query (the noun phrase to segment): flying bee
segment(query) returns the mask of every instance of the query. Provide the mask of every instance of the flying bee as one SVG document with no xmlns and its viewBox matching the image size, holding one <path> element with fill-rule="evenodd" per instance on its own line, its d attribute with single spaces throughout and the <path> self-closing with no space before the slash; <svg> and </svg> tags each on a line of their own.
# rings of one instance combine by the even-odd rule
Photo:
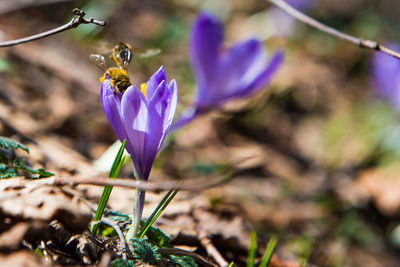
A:
<svg viewBox="0 0 400 267">
<path fill-rule="evenodd" d="M 129 44 L 122 42 L 118 42 L 113 48 L 110 57 L 116 64 L 117 66 L 126 70 L 132 58 L 132 48 Z"/>
<path fill-rule="evenodd" d="M 98 54 L 94 54 L 90 55 L 90 59 L 99 67 L 105 72 L 104 76 L 100 79 L 101 83 L 108 74 L 111 86 L 116 89 L 114 91 L 123 93 L 131 84 L 127 72 L 128 66 L 131 61 L 133 56 L 136 55 L 141 58 L 146 58 L 160 53 L 161 49 L 152 49 L 132 48 L 129 44 L 122 42 L 118 42 L 113 47 L 109 58 L 115 63 L 116 67 L 107 67 L 106 61 L 104 56 Z"/>
<path fill-rule="evenodd" d="M 99 78 L 102 83 L 107 75 L 109 76 L 110 82 L 111 87 L 115 90 L 114 93 L 117 92 L 123 93 L 131 84 L 127 73 L 126 70 L 120 67 L 112 67 L 108 68 L 105 60 L 104 56 L 97 54 L 92 54 L 91 56 L 90 54 L 90 59 L 99 67 L 105 72 L 103 76 L 104 77 Z"/>
<path fill-rule="evenodd" d="M 110 56 L 110 59 L 114 61 L 117 66 L 126 70 L 133 56 L 137 56 L 140 58 L 145 58 L 153 56 L 158 54 L 162 51 L 159 49 L 145 49 L 136 47 L 132 47 L 128 44 L 124 42 L 119 42 L 114 45 L 112 52 Z"/>
</svg>

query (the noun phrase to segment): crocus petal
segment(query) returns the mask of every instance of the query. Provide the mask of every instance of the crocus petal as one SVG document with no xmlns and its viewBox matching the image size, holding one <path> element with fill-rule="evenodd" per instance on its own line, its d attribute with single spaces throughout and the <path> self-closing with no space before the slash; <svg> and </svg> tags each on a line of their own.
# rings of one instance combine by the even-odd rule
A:
<svg viewBox="0 0 400 267">
<path fill-rule="evenodd" d="M 188 107 L 182 111 L 178 119 L 175 120 L 171 127 L 172 130 L 177 130 L 184 126 L 190 122 L 195 118 L 197 114 L 198 108 L 194 107 Z"/>
<path fill-rule="evenodd" d="M 255 39 L 250 39 L 232 47 L 221 59 L 219 70 L 219 81 L 215 89 L 220 88 L 224 90 L 213 90 L 220 93 L 217 100 L 223 101 L 226 98 L 234 94 L 242 88 L 246 86 L 254 80 L 261 72 L 265 66 L 265 55 L 262 43 Z"/>
<path fill-rule="evenodd" d="M 146 152 L 144 150 L 146 134 L 147 134 L 147 121 L 148 117 L 147 108 L 147 100 L 140 90 L 137 86 L 131 86 L 124 92 L 121 105 L 122 117 L 128 138 L 129 142 L 132 146 L 130 150 L 127 148 L 128 152 L 134 160 L 133 160 L 135 164 L 138 175 L 142 176 L 144 171 L 142 167 L 144 164 L 144 156 L 143 156 Z M 141 176 L 140 179 L 144 179 Z"/>
<path fill-rule="evenodd" d="M 372 63 L 373 80 L 376 90 L 380 97 L 381 97 L 391 104 L 399 113 L 400 111 L 400 65 L 399 61 L 391 56 L 379 52 L 375 52 Z M 389 43 L 384 45 L 396 51 L 400 51 L 400 45 Z"/>
<path fill-rule="evenodd" d="M 169 103 L 170 99 L 168 90 L 166 82 L 162 81 L 154 92 L 153 98 L 151 100 L 148 105 L 148 131 L 145 138 L 144 148 L 143 167 L 143 178 L 146 179 L 149 175 L 151 167 L 165 137 L 167 130 L 163 126 L 164 121 L 166 113 Z"/>
<path fill-rule="evenodd" d="M 107 76 L 103 82 L 101 86 L 101 100 L 104 111 L 112 127 L 118 138 L 121 142 L 125 139 L 127 139 L 127 136 L 125 128 L 121 116 L 121 101 L 122 95 L 119 93 L 114 93 L 110 84 L 109 78 Z M 127 149 L 131 146 L 128 140 L 126 145 Z"/>
<path fill-rule="evenodd" d="M 190 55 L 195 76 L 198 83 L 205 83 L 209 80 L 212 80 L 216 74 L 218 54 L 223 38 L 223 32 L 221 23 L 210 14 L 203 12 L 197 17 L 192 30 L 190 40 Z"/>
<path fill-rule="evenodd" d="M 178 90 L 176 81 L 173 79 L 168 86 L 168 89 L 170 93 L 170 103 L 167 110 L 164 122 L 164 129 L 168 130 L 171 126 L 176 109 L 177 105 L 178 95 Z"/>
<path fill-rule="evenodd" d="M 154 93 L 154 92 L 160 83 L 163 81 L 167 82 L 165 71 L 163 66 L 161 66 L 150 78 L 146 84 L 147 85 L 147 89 L 146 90 L 148 99 L 151 99 Z"/>
<path fill-rule="evenodd" d="M 264 88 L 271 80 L 274 74 L 275 74 L 283 60 L 284 56 L 284 52 L 282 51 L 278 51 L 273 54 L 273 55 L 267 66 L 263 71 L 263 72 L 259 74 L 257 78 L 255 79 L 240 91 L 239 91 L 234 95 L 231 97 L 241 96 L 251 94 L 256 92 Z"/>
</svg>

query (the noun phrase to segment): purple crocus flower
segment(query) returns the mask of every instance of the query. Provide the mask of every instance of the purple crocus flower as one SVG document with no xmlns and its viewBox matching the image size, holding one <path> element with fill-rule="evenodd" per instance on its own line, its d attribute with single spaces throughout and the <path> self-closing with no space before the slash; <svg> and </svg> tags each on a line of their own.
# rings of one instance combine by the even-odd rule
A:
<svg viewBox="0 0 400 267">
<path fill-rule="evenodd" d="M 174 79 L 168 85 L 163 66 L 153 75 L 145 85 L 141 85 L 141 89 L 134 85 L 130 86 L 124 93 L 117 92 L 111 87 L 109 77 L 105 78 L 102 84 L 101 91 L 101 100 L 103 108 L 110 123 L 120 141 L 126 140 L 126 148 L 132 159 L 138 179 L 143 180 L 147 180 L 154 160 L 162 144 L 171 125 L 177 104 L 177 86 Z"/>
<path fill-rule="evenodd" d="M 230 99 L 246 97 L 264 88 L 269 82 L 281 63 L 283 58 L 283 51 L 275 52 L 268 63 L 266 59 L 266 55 L 263 43 L 256 39 L 249 39 L 235 44 L 227 50 L 223 46 L 223 30 L 220 20 L 208 13 L 204 12 L 199 14 L 193 25 L 190 38 L 190 56 L 193 70 L 196 81 L 197 90 L 193 106 L 185 110 L 178 121 L 174 124 L 173 128 L 178 128 L 186 124 L 197 115 L 205 112 L 213 108 L 217 108 Z"/>
<path fill-rule="evenodd" d="M 130 86 L 124 93 L 117 92 L 112 87 L 108 76 L 103 80 L 101 90 L 101 100 L 103 108 L 110 123 L 120 141 L 126 140 L 126 149 L 130 155 L 134 165 L 136 176 L 138 180 L 147 180 L 149 176 L 152 165 L 157 154 L 160 149 L 172 122 L 177 104 L 177 86 L 174 79 L 168 84 L 163 67 L 160 67 L 158 71 L 152 76 L 146 84 L 142 84 L 140 88 L 134 85 Z M 137 189 L 134 202 L 132 225 L 127 235 L 128 240 L 132 239 L 136 234 L 138 230 L 143 209 L 145 195 L 145 191 Z"/>
<path fill-rule="evenodd" d="M 373 82 L 378 94 L 387 101 L 400 113 L 400 60 L 386 54 L 379 52 L 375 52 L 373 58 L 372 62 Z M 397 51 L 400 51 L 400 46 L 395 44 L 387 44 L 388 47 Z"/>
</svg>

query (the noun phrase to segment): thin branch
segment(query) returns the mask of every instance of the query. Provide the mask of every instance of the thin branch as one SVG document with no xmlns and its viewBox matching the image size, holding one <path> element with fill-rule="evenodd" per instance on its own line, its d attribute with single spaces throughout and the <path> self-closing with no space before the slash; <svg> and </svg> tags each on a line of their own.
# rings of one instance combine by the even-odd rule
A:
<svg viewBox="0 0 400 267">
<path fill-rule="evenodd" d="M 292 16 L 301 21 L 315 28 L 341 39 L 351 43 L 361 48 L 365 48 L 374 50 L 385 53 L 398 59 L 400 59 L 400 53 L 382 45 L 377 42 L 370 40 L 359 38 L 353 36 L 339 31 L 324 24 L 323 24 L 316 20 L 302 13 L 291 6 L 282 0 L 267 0 Z"/>
<path fill-rule="evenodd" d="M 166 191 L 176 187 L 176 182 L 160 182 L 156 183 L 133 180 L 128 178 L 110 179 L 106 177 L 72 177 L 56 176 L 54 177 L 31 180 L 14 178 L 8 179 L 0 182 L 0 186 L 7 189 L 18 188 L 22 186 L 35 188 L 35 187 L 48 185 L 51 186 L 62 186 L 66 185 L 73 186 L 81 185 L 114 186 L 129 188 L 138 188 L 142 190 L 155 192 L 162 191 Z M 185 191 L 199 191 L 215 187 L 227 182 L 232 176 L 230 173 L 210 183 L 202 183 L 197 180 L 197 181 L 188 182 L 179 186 L 179 189 Z"/>
<path fill-rule="evenodd" d="M 116 232 L 121 243 L 122 249 L 123 247 L 122 256 L 123 260 L 126 260 L 127 258 L 126 252 L 127 250 L 127 245 L 123 234 L 121 230 L 118 225 L 111 220 L 107 218 L 102 218 L 100 222 L 95 222 L 93 223 L 102 223 L 107 225 L 113 228 Z"/>
<path fill-rule="evenodd" d="M 196 227 L 198 237 L 200 240 L 201 245 L 205 248 L 209 256 L 211 256 L 218 264 L 218 266 L 224 267 L 228 267 L 228 263 L 219 252 L 205 232 L 200 228 L 202 227 Z"/>
<path fill-rule="evenodd" d="M 93 24 L 101 26 L 105 26 L 107 22 L 98 20 L 91 18 L 87 19 L 83 17 L 87 14 L 85 12 L 77 8 L 74 8 L 72 12 L 72 13 L 78 17 L 76 17 L 72 19 L 67 23 L 57 28 L 31 36 L 19 39 L 1 42 L 0 43 L 0 47 L 7 47 L 16 45 L 36 40 L 56 34 L 65 31 L 69 29 L 75 28 L 82 24 Z"/>
</svg>

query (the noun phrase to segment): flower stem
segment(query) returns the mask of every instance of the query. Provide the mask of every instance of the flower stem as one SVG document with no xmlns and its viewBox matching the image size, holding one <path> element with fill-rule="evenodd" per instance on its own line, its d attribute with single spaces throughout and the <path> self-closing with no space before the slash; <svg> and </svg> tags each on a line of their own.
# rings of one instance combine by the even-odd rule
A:
<svg viewBox="0 0 400 267">
<path fill-rule="evenodd" d="M 142 215 L 144 205 L 145 195 L 145 191 L 141 189 L 137 188 L 136 188 L 134 201 L 132 219 L 132 223 L 130 228 L 127 234 L 126 238 L 128 241 L 136 237 L 138 232 Z"/>
</svg>

